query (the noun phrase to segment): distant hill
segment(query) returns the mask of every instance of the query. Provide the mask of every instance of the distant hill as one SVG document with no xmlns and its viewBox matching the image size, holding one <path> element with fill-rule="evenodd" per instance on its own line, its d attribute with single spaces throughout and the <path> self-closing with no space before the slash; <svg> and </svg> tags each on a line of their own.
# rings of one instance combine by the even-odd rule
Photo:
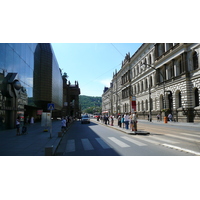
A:
<svg viewBox="0 0 200 200">
<path fill-rule="evenodd" d="M 79 98 L 79 103 L 81 107 L 82 113 L 91 113 L 89 114 L 101 113 L 102 103 L 102 98 L 100 97 L 94 97 L 90 96 L 80 95 Z"/>
</svg>

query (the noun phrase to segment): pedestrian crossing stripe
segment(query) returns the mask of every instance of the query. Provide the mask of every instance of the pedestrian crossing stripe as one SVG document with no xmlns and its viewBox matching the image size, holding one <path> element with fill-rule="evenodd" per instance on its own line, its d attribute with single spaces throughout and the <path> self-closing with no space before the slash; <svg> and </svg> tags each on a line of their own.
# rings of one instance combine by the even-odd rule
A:
<svg viewBox="0 0 200 200">
<path fill-rule="evenodd" d="M 120 140 L 116 139 L 118 138 L 112 137 L 108 137 L 109 139 L 119 146 L 123 148 L 126 147 L 131 147 L 129 145 L 125 143 Z"/>
<path fill-rule="evenodd" d="M 143 143 L 136 140 L 130 138 L 126 136 L 122 136 L 120 137 L 130 142 L 139 146 L 147 146 L 147 145 Z"/>
<path fill-rule="evenodd" d="M 111 147 L 104 142 L 101 138 L 95 138 L 96 140 L 100 145 L 103 149 L 110 149 Z"/>
</svg>

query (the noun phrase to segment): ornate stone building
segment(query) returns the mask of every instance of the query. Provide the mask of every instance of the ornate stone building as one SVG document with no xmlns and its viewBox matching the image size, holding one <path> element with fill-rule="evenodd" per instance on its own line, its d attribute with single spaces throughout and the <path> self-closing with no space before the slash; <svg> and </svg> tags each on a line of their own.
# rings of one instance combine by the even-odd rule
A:
<svg viewBox="0 0 200 200">
<path fill-rule="evenodd" d="M 102 98 L 102 110 L 107 111 L 111 114 L 117 115 L 118 113 L 133 112 L 133 96 L 136 101 L 136 110 L 140 119 L 151 119 L 155 120 L 158 113 L 160 113 L 162 117 L 171 113 L 175 121 L 190 122 L 200 122 L 200 108 L 199 104 L 200 94 L 200 60 L 199 56 L 200 48 L 200 43 L 154 43 L 156 44 L 143 43 L 131 58 L 129 53 L 126 56 L 119 71 L 114 73 L 111 82 L 111 87 L 104 91 Z"/>
</svg>

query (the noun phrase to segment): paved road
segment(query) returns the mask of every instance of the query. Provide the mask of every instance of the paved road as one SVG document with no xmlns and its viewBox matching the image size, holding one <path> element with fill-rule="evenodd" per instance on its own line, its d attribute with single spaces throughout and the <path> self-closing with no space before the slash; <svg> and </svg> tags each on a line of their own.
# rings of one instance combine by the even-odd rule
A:
<svg viewBox="0 0 200 200">
<path fill-rule="evenodd" d="M 150 135 L 130 135 L 117 129 L 117 127 L 106 126 L 100 123 L 96 123 L 96 121 L 93 121 L 89 124 L 82 124 L 78 121 L 73 124 L 68 132 L 64 137 L 57 151 L 56 155 L 73 156 L 189 156 L 200 155 L 200 151 L 199 147 L 200 137 L 198 133 L 197 134 L 198 126 L 192 133 L 188 128 L 188 133 L 185 127 L 179 131 L 180 127 L 162 124 L 156 124 L 143 122 L 139 122 L 139 127 L 145 130 L 145 126 L 152 130 Z"/>
</svg>

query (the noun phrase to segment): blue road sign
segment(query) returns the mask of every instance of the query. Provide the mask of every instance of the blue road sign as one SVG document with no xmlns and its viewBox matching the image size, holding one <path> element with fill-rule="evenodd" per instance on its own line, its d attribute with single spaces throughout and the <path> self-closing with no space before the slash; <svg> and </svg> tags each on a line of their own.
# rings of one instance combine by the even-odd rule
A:
<svg viewBox="0 0 200 200">
<path fill-rule="evenodd" d="M 54 110 L 54 104 L 50 103 L 49 102 L 47 108 L 48 106 L 48 110 Z"/>
</svg>

